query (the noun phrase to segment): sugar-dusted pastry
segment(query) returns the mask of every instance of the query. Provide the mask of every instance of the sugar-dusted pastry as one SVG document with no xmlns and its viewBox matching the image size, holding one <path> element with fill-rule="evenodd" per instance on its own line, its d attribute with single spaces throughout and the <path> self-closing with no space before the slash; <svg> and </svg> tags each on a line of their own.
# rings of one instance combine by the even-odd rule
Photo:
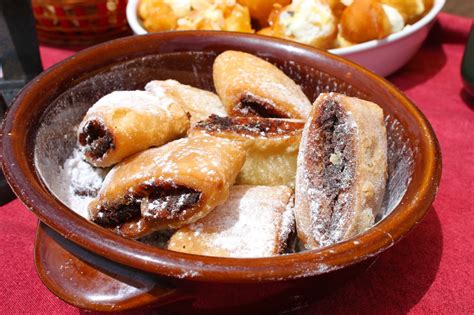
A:
<svg viewBox="0 0 474 315">
<path fill-rule="evenodd" d="M 402 30 L 405 25 L 403 17 L 397 9 L 389 5 L 383 3 L 379 0 L 354 0 L 343 12 L 340 23 L 340 36 L 349 42 L 356 43 L 360 43 L 376 39 L 384 38 L 391 34 Z"/>
<path fill-rule="evenodd" d="M 221 98 L 229 115 L 234 116 L 257 116 L 277 118 L 292 118 L 303 119 L 307 117 L 311 108 L 311 104 L 298 85 L 275 66 L 266 61 L 255 56 L 247 53 L 235 51 L 226 51 L 218 56 L 215 61 L 213 67 L 213 73 L 214 83 L 217 93 Z"/>
<path fill-rule="evenodd" d="M 315 102 L 313 109 L 304 129 L 298 159 L 295 194 L 295 213 L 298 235 L 304 246 L 308 249 L 329 245 L 348 238 L 362 232 L 371 226 L 380 210 L 387 178 L 387 143 L 383 112 L 381 108 L 374 103 L 338 94 L 321 94 Z"/>
<path fill-rule="evenodd" d="M 160 95 L 154 94 L 144 91 L 115 91 L 103 97 L 89 109 L 78 128 L 78 142 L 86 160 L 96 167 L 109 167 L 119 162 L 128 156 L 153 146 L 159 146 L 184 135 L 190 126 L 189 117 L 176 100 L 164 94 Z"/>
<path fill-rule="evenodd" d="M 276 119 L 257 117 L 221 117 L 214 115 L 208 119 L 197 123 L 189 132 L 189 136 L 194 136 L 204 134 L 231 139 L 241 142 L 245 147 L 247 151 L 247 157 L 244 165 L 237 178 L 236 184 L 249 185 L 286 185 L 294 188 L 296 169 L 296 163 L 304 122 L 303 120 Z"/>
<path fill-rule="evenodd" d="M 182 84 L 174 80 L 169 80 L 161 81 L 155 80 L 150 82 L 145 86 L 145 90 L 160 95 L 164 93 L 178 99 L 185 111 L 190 114 L 191 125 L 199 121 L 207 119 L 212 113 L 220 116 L 225 116 L 227 115 L 223 105 L 219 97 L 214 93 L 193 87 L 188 85 Z"/>
<path fill-rule="evenodd" d="M 280 254 L 285 250 L 289 236 L 294 228 L 294 220 L 291 200 L 292 190 L 285 186 L 234 186 L 227 201 L 201 220 L 180 229 L 172 236 L 168 244 L 168 249 L 188 253 L 210 256 L 242 258 L 247 257 L 266 257 Z"/>
<path fill-rule="evenodd" d="M 250 14 L 252 18 L 257 20 L 260 26 L 264 26 L 268 25 L 268 20 L 269 16 L 275 5 L 279 5 L 284 6 L 290 4 L 292 0 L 238 0 L 239 3 L 249 8 Z"/>
<path fill-rule="evenodd" d="M 292 40 L 319 48 L 324 49 L 332 48 L 337 34 L 337 20 L 332 11 L 329 0 L 293 0 L 290 5 L 283 7 L 276 7 L 270 16 L 270 27 L 258 32 L 259 34 L 280 37 Z"/>
<path fill-rule="evenodd" d="M 131 156 L 114 167 L 107 176 L 97 197 L 88 206 L 91 220 L 100 225 L 113 228 L 117 226 L 117 232 L 127 237 L 136 238 L 146 235 L 158 230 L 180 227 L 193 222 L 205 216 L 213 209 L 227 199 L 230 187 L 234 184 L 236 178 L 245 160 L 245 151 L 237 142 L 217 137 L 202 135 L 202 136 L 177 140 L 160 147 L 147 150 Z"/>
</svg>

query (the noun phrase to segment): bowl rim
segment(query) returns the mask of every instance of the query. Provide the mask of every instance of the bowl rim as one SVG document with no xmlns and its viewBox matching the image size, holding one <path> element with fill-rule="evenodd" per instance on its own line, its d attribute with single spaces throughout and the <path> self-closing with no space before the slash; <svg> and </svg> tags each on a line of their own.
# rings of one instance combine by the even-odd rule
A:
<svg viewBox="0 0 474 315">
<path fill-rule="evenodd" d="M 413 24 L 405 26 L 404 29 L 398 32 L 391 34 L 385 38 L 376 40 L 372 40 L 347 47 L 336 48 L 327 50 L 331 53 L 342 56 L 347 56 L 361 52 L 376 49 L 380 47 L 388 45 L 411 35 L 428 25 L 434 20 L 441 11 L 447 0 L 434 0 L 433 6 L 427 14 Z M 129 0 L 126 9 L 126 16 L 129 24 L 135 34 L 140 35 L 149 33 L 143 26 L 138 16 L 137 9 L 140 0 Z"/>
<path fill-rule="evenodd" d="M 1 165 L 6 178 L 21 201 L 43 222 L 65 237 L 88 250 L 117 262 L 142 270 L 171 277 L 214 282 L 249 282 L 283 280 L 314 276 L 351 265 L 376 255 L 393 245 L 422 220 L 435 197 L 441 176 L 441 156 L 439 144 L 431 126 L 419 109 L 391 83 L 358 65 L 337 56 L 303 45 L 269 37 L 257 37 L 253 35 L 222 32 L 185 31 L 159 33 L 121 38 L 86 49 L 46 70 L 26 86 L 17 97 L 7 113 L 3 122 L 0 146 L 3 157 Z M 418 154 L 424 158 L 423 163 L 419 169 L 415 168 L 411 181 L 406 192 L 399 205 L 385 218 L 368 230 L 348 240 L 324 248 L 287 255 L 262 258 L 223 258 L 194 255 L 159 249 L 117 235 L 86 220 L 68 208 L 48 191 L 37 172 L 33 162 L 29 165 L 23 149 L 27 147 L 27 135 L 32 126 L 28 124 L 29 128 L 16 128 L 30 103 L 34 101 L 45 81 L 55 78 L 65 69 L 82 69 L 81 65 L 83 61 L 111 50 L 120 52 L 119 47 L 132 47 L 136 43 L 152 40 L 160 42 L 185 40 L 196 37 L 233 44 L 247 42 L 255 47 L 265 41 L 288 53 L 297 53 L 325 59 L 325 61 L 342 63 L 346 69 L 364 76 L 380 85 L 400 103 L 402 109 L 410 112 L 410 118 L 416 119 L 418 132 L 422 135 L 418 140 Z M 412 186 L 415 179 L 421 182 L 417 190 Z"/>
</svg>

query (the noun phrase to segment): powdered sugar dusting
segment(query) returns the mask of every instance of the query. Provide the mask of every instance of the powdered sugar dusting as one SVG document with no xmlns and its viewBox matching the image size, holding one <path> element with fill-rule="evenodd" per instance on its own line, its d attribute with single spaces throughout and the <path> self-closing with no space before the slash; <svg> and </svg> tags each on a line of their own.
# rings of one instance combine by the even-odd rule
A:
<svg viewBox="0 0 474 315">
<path fill-rule="evenodd" d="M 285 245 L 286 245 L 291 233 L 295 231 L 295 226 L 294 203 L 294 195 L 289 201 L 282 214 L 281 225 L 279 235 L 280 244 Z M 281 248 L 281 251 L 285 250 L 285 248 Z"/>
<path fill-rule="evenodd" d="M 169 249 L 211 256 L 238 257 L 262 257 L 275 255 L 279 253 L 281 242 L 287 242 L 280 237 L 287 237 L 292 224 L 292 207 L 287 207 L 292 193 L 291 189 L 285 186 L 233 186 L 228 200 L 222 205 L 213 210 L 208 216 L 178 231 L 170 240 Z"/>
<path fill-rule="evenodd" d="M 169 111 L 171 106 L 175 101 L 169 97 L 165 93 L 159 94 L 155 94 L 145 91 L 115 91 L 103 97 L 88 110 L 87 116 L 94 117 L 96 113 L 101 114 L 106 111 L 116 111 L 121 108 L 138 110 L 142 112 L 148 112 L 153 115 L 159 115 L 163 113 L 163 110 Z"/>
<path fill-rule="evenodd" d="M 270 100 L 278 106 L 280 111 L 288 113 L 293 118 L 300 118 L 307 117 L 311 109 L 311 104 L 299 86 L 276 67 L 264 60 L 253 55 L 241 52 L 231 51 L 227 51 L 217 57 L 214 66 L 214 82 L 218 93 L 229 110 L 239 102 L 241 97 L 246 93 L 250 93 L 260 98 Z"/>
<path fill-rule="evenodd" d="M 342 220 L 342 207 L 351 203 L 351 195 L 346 191 L 354 178 L 353 169 L 349 164 L 342 170 L 339 181 L 340 191 L 336 196 L 333 210 L 329 204 L 328 185 L 325 180 L 323 160 L 325 152 L 322 147 L 324 139 L 321 138 L 323 132 L 322 127 L 315 122 L 316 117 L 312 116 L 308 121 L 304 129 L 299 153 L 296 180 L 296 206 L 300 220 L 298 224 L 299 234 L 318 241 L 318 246 L 325 246 L 339 241 L 344 234 L 347 220 Z M 334 126 L 333 134 L 349 135 L 354 134 L 356 126 L 351 111 L 345 111 L 345 118 Z M 341 137 L 335 147 L 333 162 L 340 162 L 340 157 L 344 153 L 337 151 L 339 147 L 351 150 Z M 313 106 L 320 106 L 326 101 L 322 100 Z M 307 240 L 311 247 L 315 246 L 314 241 Z M 334 97 L 330 94 L 322 97 L 325 99 Z"/>
<path fill-rule="evenodd" d="M 199 121 L 204 120 L 212 114 L 220 116 L 228 116 L 221 101 L 217 95 L 211 92 L 196 88 L 188 85 L 182 84 L 174 80 L 169 80 L 161 81 L 155 80 L 150 82 L 145 86 L 145 90 L 158 95 L 169 95 L 178 99 L 184 110 L 191 115 L 191 121 L 193 124 Z"/>
<path fill-rule="evenodd" d="M 87 207 L 89 203 L 97 194 L 108 171 L 107 169 L 95 168 L 85 161 L 81 152 L 78 148 L 75 148 L 70 156 L 65 161 L 61 169 L 61 174 L 65 181 L 64 185 L 67 189 L 63 201 L 71 209 L 83 217 L 87 219 L 89 218 Z"/>
</svg>

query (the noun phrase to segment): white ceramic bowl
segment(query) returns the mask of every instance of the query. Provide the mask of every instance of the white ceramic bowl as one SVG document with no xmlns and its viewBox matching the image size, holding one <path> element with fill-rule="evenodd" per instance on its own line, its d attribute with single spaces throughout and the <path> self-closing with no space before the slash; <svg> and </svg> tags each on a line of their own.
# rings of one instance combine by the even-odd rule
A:
<svg viewBox="0 0 474 315">
<path fill-rule="evenodd" d="M 374 40 L 348 47 L 333 49 L 329 50 L 331 53 L 342 56 L 367 68 L 382 76 L 387 76 L 399 69 L 409 61 L 416 53 L 426 38 L 437 16 L 445 4 L 446 0 L 435 0 L 433 7 L 427 15 L 412 25 L 407 26 L 401 31 L 390 35 L 386 38 L 379 40 Z M 140 0 L 129 0 L 126 12 L 128 22 L 134 33 L 139 35 L 148 33 L 142 25 L 137 14 L 137 7 Z"/>
</svg>

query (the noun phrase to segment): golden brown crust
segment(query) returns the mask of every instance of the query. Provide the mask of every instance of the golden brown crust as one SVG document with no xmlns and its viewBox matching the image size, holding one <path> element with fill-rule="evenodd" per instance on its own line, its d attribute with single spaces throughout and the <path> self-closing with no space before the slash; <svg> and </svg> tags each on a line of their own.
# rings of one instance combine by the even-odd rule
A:
<svg viewBox="0 0 474 315">
<path fill-rule="evenodd" d="M 281 71 L 270 63 L 253 55 L 241 52 L 233 51 L 226 51 L 218 56 L 215 61 L 213 67 L 213 77 L 217 93 L 221 98 L 227 111 L 230 116 L 257 116 L 277 118 L 306 118 L 311 108 L 311 104 L 298 85 Z"/>
<path fill-rule="evenodd" d="M 105 226 L 114 226 L 119 225 L 119 233 L 125 236 L 135 238 L 145 235 L 157 230 L 169 228 L 176 228 L 195 221 L 206 215 L 216 206 L 225 201 L 232 185 L 245 160 L 245 151 L 237 142 L 215 137 L 202 135 L 197 137 L 180 139 L 169 143 L 161 147 L 147 150 L 130 157 L 114 167 L 107 176 L 97 197 L 89 206 L 90 217 L 93 221 Z"/>
<path fill-rule="evenodd" d="M 341 36 L 346 40 L 353 43 L 360 43 L 376 39 L 380 39 L 388 36 L 391 32 L 391 28 L 389 20 L 386 15 L 381 3 L 377 0 L 355 0 L 350 6 L 346 8 L 342 14 L 340 23 L 341 29 Z"/>
<path fill-rule="evenodd" d="M 377 104 L 338 94 L 321 94 L 316 101 L 309 119 L 305 126 L 298 159 L 295 198 L 295 212 L 298 235 L 304 246 L 309 249 L 325 246 L 348 238 L 365 230 L 372 225 L 381 207 L 387 176 L 387 141 L 382 109 Z"/>
<path fill-rule="evenodd" d="M 233 134 L 238 137 L 263 138 L 286 138 L 290 136 L 301 134 L 304 124 L 304 120 L 288 119 L 281 119 L 257 117 L 221 117 L 216 115 L 212 115 L 207 119 L 199 122 L 188 132 L 193 133 L 198 131 L 207 133 L 213 135 L 226 134 Z"/>
<path fill-rule="evenodd" d="M 97 167 L 108 167 L 113 165 L 133 154 L 153 146 L 159 146 L 185 135 L 190 125 L 189 118 L 176 100 L 164 95 L 160 97 L 144 91 L 117 91 L 103 97 L 89 109 L 78 129 L 78 141 L 87 161 Z"/>
<path fill-rule="evenodd" d="M 228 257 L 267 257 L 282 253 L 290 233 L 294 226 L 292 213 L 292 209 L 288 207 L 292 194 L 292 190 L 285 186 L 234 186 L 231 191 L 228 200 L 223 204 L 212 211 L 209 215 L 194 223 L 178 230 L 170 239 L 168 249 L 182 252 L 209 256 Z"/>
<path fill-rule="evenodd" d="M 191 136 L 202 134 L 206 134 L 238 141 L 244 145 L 247 151 L 247 156 L 246 161 L 239 174 L 236 183 L 243 185 L 286 185 L 294 188 L 294 180 L 296 172 L 296 161 L 301 135 L 305 122 L 301 120 L 275 119 L 256 117 L 219 117 L 214 115 L 205 121 L 200 122 L 190 129 L 189 134 Z"/>
<path fill-rule="evenodd" d="M 239 3 L 243 5 L 248 7 L 250 12 L 251 17 L 257 20 L 262 27 L 268 25 L 268 20 L 269 16 L 275 5 L 285 5 L 289 4 L 292 0 L 238 0 Z"/>
</svg>

